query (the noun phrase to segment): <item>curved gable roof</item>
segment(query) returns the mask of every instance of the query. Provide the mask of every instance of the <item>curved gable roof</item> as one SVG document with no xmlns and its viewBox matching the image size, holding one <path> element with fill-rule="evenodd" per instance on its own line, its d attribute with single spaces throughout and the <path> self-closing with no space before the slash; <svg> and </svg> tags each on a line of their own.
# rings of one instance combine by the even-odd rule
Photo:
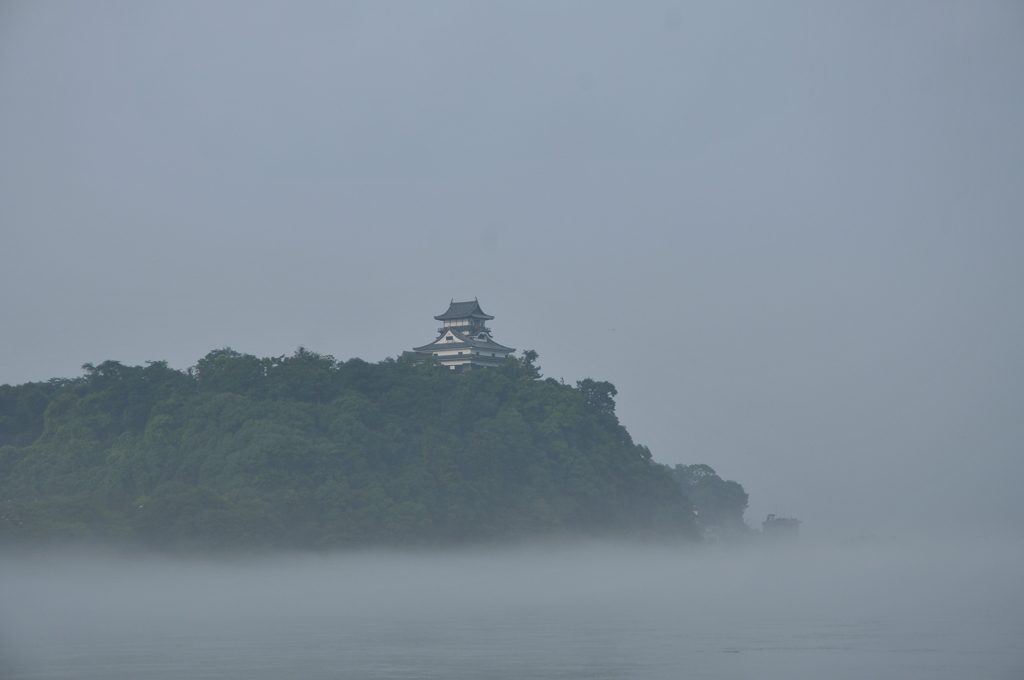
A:
<svg viewBox="0 0 1024 680">
<path fill-rule="evenodd" d="M 478 301 L 474 300 L 465 302 L 457 302 L 452 301 L 448 310 L 444 314 L 433 317 L 440 321 L 468 318 L 474 318 L 484 320 L 492 320 L 494 317 L 484 313 L 480 307 Z"/>
<path fill-rule="evenodd" d="M 413 351 L 425 353 L 437 350 L 474 348 L 479 349 L 487 349 L 512 353 L 516 349 L 498 344 L 491 339 L 481 340 L 472 335 L 466 334 L 454 329 L 446 329 L 435 341 L 427 345 L 413 348 Z M 449 333 L 457 339 L 452 342 L 441 342 Z"/>
</svg>

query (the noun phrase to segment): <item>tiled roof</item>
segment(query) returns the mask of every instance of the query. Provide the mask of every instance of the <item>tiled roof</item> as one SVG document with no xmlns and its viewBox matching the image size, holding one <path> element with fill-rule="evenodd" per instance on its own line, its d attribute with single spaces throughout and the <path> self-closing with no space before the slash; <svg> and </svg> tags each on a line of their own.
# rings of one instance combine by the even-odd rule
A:
<svg viewBox="0 0 1024 680">
<path fill-rule="evenodd" d="M 457 302 L 452 301 L 449 308 L 444 314 L 433 317 L 437 320 L 451 320 L 465 318 L 474 318 L 486 320 L 495 318 L 484 313 L 476 300 L 464 302 Z"/>
<path fill-rule="evenodd" d="M 510 352 L 514 352 L 516 349 L 503 346 L 491 340 L 480 340 L 473 336 L 466 334 L 454 329 L 449 329 L 436 340 L 428 345 L 414 348 L 415 352 L 430 352 L 437 350 L 471 348 Z M 458 339 L 453 342 L 439 342 L 439 340 L 450 332 Z"/>
</svg>

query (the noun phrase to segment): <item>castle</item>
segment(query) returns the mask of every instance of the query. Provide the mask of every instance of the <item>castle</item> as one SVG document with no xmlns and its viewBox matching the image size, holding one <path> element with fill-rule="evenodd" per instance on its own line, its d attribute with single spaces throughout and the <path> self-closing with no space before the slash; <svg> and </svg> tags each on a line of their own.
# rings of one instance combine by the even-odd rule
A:
<svg viewBox="0 0 1024 680">
<path fill-rule="evenodd" d="M 485 323 L 495 317 L 483 313 L 477 300 L 465 302 L 451 302 L 446 313 L 433 317 L 444 324 L 438 329 L 439 337 L 431 343 L 414 349 L 409 354 L 435 357 L 439 363 L 456 372 L 464 372 L 484 368 L 492 368 L 500 365 L 516 350 L 494 342 Z"/>
</svg>

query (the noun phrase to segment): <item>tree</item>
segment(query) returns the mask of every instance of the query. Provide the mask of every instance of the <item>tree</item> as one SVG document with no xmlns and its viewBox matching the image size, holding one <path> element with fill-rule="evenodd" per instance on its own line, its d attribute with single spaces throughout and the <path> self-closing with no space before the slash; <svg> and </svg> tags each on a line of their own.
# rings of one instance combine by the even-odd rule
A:
<svg viewBox="0 0 1024 680">
<path fill-rule="evenodd" d="M 698 513 L 697 524 L 702 529 L 714 526 L 727 537 L 747 534 L 749 530 L 742 518 L 748 504 L 748 495 L 738 482 L 722 480 L 711 467 L 705 464 L 683 465 L 675 465 L 672 473 L 689 497 Z"/>
<path fill-rule="evenodd" d="M 577 382 L 577 388 L 584 396 L 589 404 L 601 412 L 606 413 L 614 413 L 615 407 L 614 397 L 618 394 L 615 387 L 612 383 L 605 381 L 597 381 L 587 378 Z"/>
<path fill-rule="evenodd" d="M 204 391 L 217 393 L 228 392 L 239 394 L 248 394 L 260 388 L 266 376 L 269 364 L 280 359 L 261 360 L 253 355 L 239 353 L 228 347 L 212 351 L 199 360 L 193 370 L 199 386 Z"/>
<path fill-rule="evenodd" d="M 540 371 L 541 367 L 535 364 L 539 356 L 535 350 L 524 350 L 521 357 L 518 361 L 520 367 L 524 375 L 534 379 L 539 379 L 543 376 Z"/>
</svg>

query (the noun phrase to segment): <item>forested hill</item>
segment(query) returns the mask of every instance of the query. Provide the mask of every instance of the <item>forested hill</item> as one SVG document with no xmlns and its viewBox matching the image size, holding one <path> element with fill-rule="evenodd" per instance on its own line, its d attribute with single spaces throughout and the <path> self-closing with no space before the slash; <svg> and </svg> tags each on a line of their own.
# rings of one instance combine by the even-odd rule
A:
<svg viewBox="0 0 1024 680">
<path fill-rule="evenodd" d="M 378 544 L 436 545 L 548 535 L 598 536 L 643 534 L 697 535 L 692 504 L 668 467 L 655 463 L 646 447 L 635 444 L 614 413 L 614 386 L 589 379 L 572 386 L 541 377 L 533 351 L 496 369 L 456 375 L 430 362 L 421 365 L 389 359 L 374 365 L 357 359 L 342 362 L 300 348 L 293 356 L 262 359 L 227 349 L 211 352 L 188 371 L 172 370 L 164 361 L 131 367 L 112 361 L 86 366 L 83 378 L 0 387 L 0 540 L 101 539 L 187 550 L 262 547 L 323 548 Z"/>
</svg>

